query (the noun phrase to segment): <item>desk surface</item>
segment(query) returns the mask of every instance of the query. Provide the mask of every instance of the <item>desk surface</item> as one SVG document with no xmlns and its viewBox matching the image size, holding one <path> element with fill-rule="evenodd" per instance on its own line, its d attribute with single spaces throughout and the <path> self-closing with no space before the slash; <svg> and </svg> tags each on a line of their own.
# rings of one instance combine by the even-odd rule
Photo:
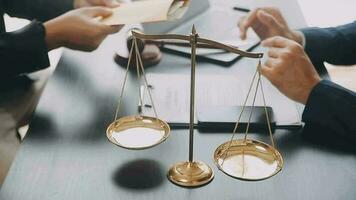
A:
<svg viewBox="0 0 356 200">
<path fill-rule="evenodd" d="M 354 171 L 356 160 L 354 155 L 329 150 L 304 142 L 296 130 L 277 130 L 274 135 L 279 149 L 285 160 L 285 166 L 281 173 L 265 181 L 247 182 L 233 179 L 220 172 L 213 163 L 212 156 L 216 147 L 230 138 L 230 134 L 216 133 L 195 133 L 195 158 L 209 164 L 215 172 L 215 178 L 211 183 L 203 187 L 192 189 L 185 189 L 170 183 L 166 178 L 167 169 L 173 164 L 188 158 L 188 130 L 174 130 L 166 142 L 154 148 L 142 151 L 132 151 L 121 149 L 109 143 L 105 136 L 105 129 L 114 117 L 114 110 L 124 75 L 124 69 L 117 66 L 112 59 L 115 48 L 114 43 L 110 38 L 100 49 L 92 53 L 85 53 L 66 50 L 54 75 L 49 82 L 44 92 L 37 109 L 28 135 L 21 147 L 0 192 L 0 200 L 78 199 L 225 199 L 354 199 L 356 195 L 354 185 L 356 178 Z M 165 73 L 189 73 L 189 60 L 165 53 L 161 64 L 147 71 Z M 230 68 L 222 68 L 206 63 L 199 63 L 198 67 L 201 73 L 234 73 L 241 66 L 255 65 L 255 60 L 243 59 Z M 135 73 L 129 75 L 129 82 L 124 102 L 124 115 L 134 113 L 136 109 L 137 95 L 133 90 L 135 85 Z M 268 136 L 251 134 L 251 136 L 268 142 Z"/>
</svg>

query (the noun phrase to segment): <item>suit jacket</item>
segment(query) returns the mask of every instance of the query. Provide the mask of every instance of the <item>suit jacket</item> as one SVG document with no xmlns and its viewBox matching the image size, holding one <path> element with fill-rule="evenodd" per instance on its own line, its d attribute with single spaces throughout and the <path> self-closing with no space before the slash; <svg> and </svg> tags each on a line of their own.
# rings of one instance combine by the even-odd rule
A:
<svg viewBox="0 0 356 200">
<path fill-rule="evenodd" d="M 338 85 L 327 80 L 323 80 L 313 88 L 306 105 L 302 118 L 305 123 L 304 132 L 319 139 L 326 139 L 337 140 L 339 136 L 347 140 L 356 141 L 356 93 L 346 89 Z M 305 34 L 306 43 L 305 50 L 313 63 L 315 65 L 325 62 L 338 65 L 347 65 L 356 64 L 356 22 L 332 28 L 309 28 L 301 30 Z"/>
<path fill-rule="evenodd" d="M 43 24 L 41 23 L 58 16 L 67 11 L 73 9 L 73 0 L 0 0 L 0 80 L 1 80 L 0 84 L 5 84 L 5 80 L 9 80 L 21 74 L 33 72 L 37 70 L 43 69 L 49 66 L 49 61 L 47 53 L 48 52 L 45 40 L 45 30 Z M 29 25 L 20 30 L 13 32 L 6 32 L 4 24 L 3 15 L 5 13 L 14 17 L 18 17 L 33 20 Z"/>
</svg>

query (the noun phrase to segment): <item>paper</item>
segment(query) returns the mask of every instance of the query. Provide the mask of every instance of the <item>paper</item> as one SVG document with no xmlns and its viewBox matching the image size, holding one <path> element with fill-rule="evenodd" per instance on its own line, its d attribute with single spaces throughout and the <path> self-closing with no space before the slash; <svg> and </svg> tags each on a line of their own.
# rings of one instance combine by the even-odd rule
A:
<svg viewBox="0 0 356 200">
<path fill-rule="evenodd" d="M 138 1 L 127 3 L 122 4 L 118 7 L 113 9 L 113 14 L 106 18 L 102 19 L 102 23 L 103 22 L 108 25 L 118 25 L 127 24 L 142 23 L 149 22 L 164 21 L 168 19 L 169 14 L 174 11 L 170 10 L 173 0 L 141 0 L 143 1 Z M 177 4 L 173 4 L 176 6 L 172 8 L 176 8 Z"/>
<path fill-rule="evenodd" d="M 190 75 L 186 74 L 147 74 L 148 83 L 153 86 L 152 93 L 156 109 L 159 117 L 174 126 L 184 125 L 189 122 Z M 252 75 L 240 74 L 242 76 L 224 74 L 220 75 L 206 74 L 196 76 L 196 107 L 198 110 L 200 106 L 242 106 L 247 93 Z M 263 77 L 261 77 L 263 81 L 263 88 L 265 92 L 266 103 L 273 108 L 277 126 L 297 126 L 301 125 L 301 120 L 296 103 L 282 94 Z M 259 90 L 256 100 L 255 106 L 263 106 L 263 99 Z M 154 116 L 152 108 L 143 107 L 143 115 Z M 252 105 L 252 95 L 246 105 L 248 106 Z M 150 104 L 149 98 L 145 98 L 144 104 Z M 251 92 L 251 96 L 254 92 L 254 88 Z"/>
</svg>

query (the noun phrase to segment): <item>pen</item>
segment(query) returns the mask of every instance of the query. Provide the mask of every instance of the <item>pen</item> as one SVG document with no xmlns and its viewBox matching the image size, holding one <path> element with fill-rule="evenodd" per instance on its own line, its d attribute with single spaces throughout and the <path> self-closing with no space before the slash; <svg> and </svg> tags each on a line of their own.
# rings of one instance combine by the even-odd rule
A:
<svg viewBox="0 0 356 200">
<path fill-rule="evenodd" d="M 248 12 L 247 13 L 251 11 L 250 9 L 246 8 L 239 7 L 235 6 L 234 8 L 233 6 L 233 10 L 244 12 Z"/>
<path fill-rule="evenodd" d="M 138 105 L 138 111 L 140 115 L 142 112 L 142 107 L 144 95 L 144 87 L 142 84 L 140 87 L 140 93 Z"/>
</svg>

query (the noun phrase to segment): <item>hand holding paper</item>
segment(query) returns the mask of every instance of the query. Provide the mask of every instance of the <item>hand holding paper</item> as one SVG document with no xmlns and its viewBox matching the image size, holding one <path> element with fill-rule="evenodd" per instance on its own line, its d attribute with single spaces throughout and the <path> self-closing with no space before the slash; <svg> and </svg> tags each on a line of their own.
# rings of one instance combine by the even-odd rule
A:
<svg viewBox="0 0 356 200">
<path fill-rule="evenodd" d="M 141 23 L 162 21 L 178 19 L 182 17 L 187 9 L 188 8 L 189 0 L 143 0 L 134 2 L 121 4 L 119 7 L 113 9 L 113 14 L 110 16 L 101 20 L 104 23 L 108 25 L 117 25 L 128 24 Z"/>
</svg>

